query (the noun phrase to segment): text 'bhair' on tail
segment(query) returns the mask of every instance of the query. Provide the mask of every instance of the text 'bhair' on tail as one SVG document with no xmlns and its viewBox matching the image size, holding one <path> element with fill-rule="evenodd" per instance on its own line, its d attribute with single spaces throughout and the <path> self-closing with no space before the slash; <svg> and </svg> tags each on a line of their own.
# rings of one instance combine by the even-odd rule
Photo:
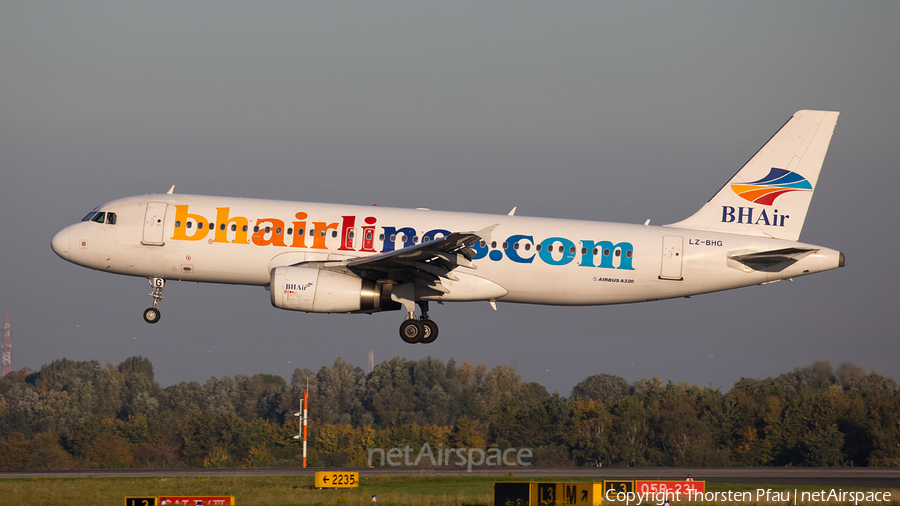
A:
<svg viewBox="0 0 900 506">
<path fill-rule="evenodd" d="M 734 176 L 715 196 L 696 213 L 685 220 L 665 226 L 669 227 L 767 237 L 794 241 L 798 240 L 839 113 L 830 111 L 801 110 L 796 113 Z"/>
</svg>

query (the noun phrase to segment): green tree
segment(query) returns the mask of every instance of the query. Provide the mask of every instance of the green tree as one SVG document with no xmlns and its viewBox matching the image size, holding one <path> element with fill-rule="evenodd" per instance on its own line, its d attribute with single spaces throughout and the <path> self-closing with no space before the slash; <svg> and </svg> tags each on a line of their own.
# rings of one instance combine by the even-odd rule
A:
<svg viewBox="0 0 900 506">
<path fill-rule="evenodd" d="M 359 417 L 366 386 L 365 375 L 360 367 L 354 367 L 340 356 L 331 367 L 322 367 L 317 375 L 319 392 L 319 415 L 323 423 L 328 424 L 336 423 L 351 424 L 355 412 Z"/>
<path fill-rule="evenodd" d="M 611 440 L 613 428 L 613 417 L 602 402 L 579 397 L 569 403 L 570 413 L 568 418 L 566 435 L 568 444 L 572 449 L 572 455 L 579 465 L 590 465 L 598 467 L 612 464 L 612 447 Z"/>
<path fill-rule="evenodd" d="M 630 388 L 625 379 L 619 376 L 605 373 L 593 375 L 578 383 L 573 389 L 572 394 L 572 398 L 579 398 L 587 400 L 598 400 L 603 402 L 607 406 L 612 406 L 630 394 Z"/>
</svg>

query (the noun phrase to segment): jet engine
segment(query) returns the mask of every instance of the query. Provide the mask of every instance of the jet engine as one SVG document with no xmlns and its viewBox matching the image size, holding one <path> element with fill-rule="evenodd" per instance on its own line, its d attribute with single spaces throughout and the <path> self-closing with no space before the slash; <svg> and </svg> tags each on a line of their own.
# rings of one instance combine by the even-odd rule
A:
<svg viewBox="0 0 900 506">
<path fill-rule="evenodd" d="M 390 298 L 392 284 L 378 284 L 355 276 L 312 267 L 296 266 L 282 266 L 271 270 L 270 291 L 272 305 L 282 309 L 320 313 L 375 312 L 400 309 L 401 305 Z"/>
</svg>

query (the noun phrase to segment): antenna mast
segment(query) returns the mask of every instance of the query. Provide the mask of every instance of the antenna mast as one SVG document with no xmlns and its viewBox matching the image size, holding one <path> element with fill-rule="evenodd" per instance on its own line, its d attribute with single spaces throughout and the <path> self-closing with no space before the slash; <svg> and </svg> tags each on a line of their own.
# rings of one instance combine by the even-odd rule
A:
<svg viewBox="0 0 900 506">
<path fill-rule="evenodd" d="M 0 365 L 2 365 L 2 370 L 0 370 L 0 377 L 4 377 L 11 372 L 11 355 L 12 351 L 11 338 L 11 329 L 9 319 L 8 309 L 6 309 L 5 324 L 2 329 L 3 342 L 2 349 L 2 361 L 0 361 Z"/>
<path fill-rule="evenodd" d="M 308 390 L 309 378 L 307 377 L 306 386 L 303 390 L 303 397 L 300 411 L 294 413 L 294 416 L 298 417 L 298 434 L 292 438 L 299 440 L 302 439 L 302 467 L 306 469 L 307 459 L 307 436 L 308 414 Z"/>
</svg>

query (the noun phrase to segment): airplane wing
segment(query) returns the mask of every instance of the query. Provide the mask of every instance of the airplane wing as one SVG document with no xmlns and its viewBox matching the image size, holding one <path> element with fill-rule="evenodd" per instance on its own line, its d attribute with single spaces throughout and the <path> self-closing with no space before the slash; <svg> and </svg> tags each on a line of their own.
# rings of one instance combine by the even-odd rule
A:
<svg viewBox="0 0 900 506">
<path fill-rule="evenodd" d="M 470 261 L 477 253 L 470 247 L 482 240 L 489 241 L 490 233 L 499 224 L 495 224 L 475 232 L 457 232 L 433 241 L 425 242 L 390 252 L 340 261 L 304 262 L 302 265 L 353 274 L 369 281 L 403 283 L 412 281 L 442 293 L 449 293 L 448 289 L 441 284 L 440 277 L 455 281 L 459 279 L 450 272 L 460 266 L 473 269 L 477 267 Z"/>
<path fill-rule="evenodd" d="M 782 263 L 793 263 L 813 253 L 818 251 L 818 249 L 812 248 L 784 248 L 775 250 L 730 256 L 730 258 L 754 268 L 767 267 Z"/>
</svg>

